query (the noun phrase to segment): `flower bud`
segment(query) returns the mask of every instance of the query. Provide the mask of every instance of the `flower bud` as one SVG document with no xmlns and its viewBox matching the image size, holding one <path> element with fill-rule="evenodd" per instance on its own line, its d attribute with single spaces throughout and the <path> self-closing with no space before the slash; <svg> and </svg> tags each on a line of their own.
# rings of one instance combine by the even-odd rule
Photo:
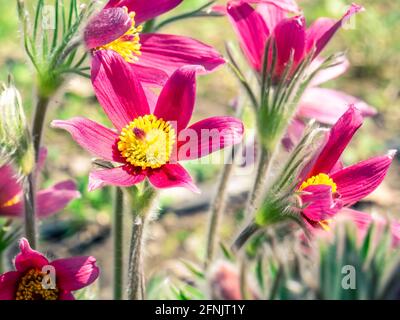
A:
<svg viewBox="0 0 400 320">
<path fill-rule="evenodd" d="M 2 162 L 11 161 L 15 163 L 20 171 L 21 174 L 28 175 L 33 170 L 34 164 L 34 151 L 25 114 L 23 109 L 21 97 L 17 89 L 13 84 L 9 83 L 8 85 L 4 85 L 0 94 L 0 153 Z"/>
</svg>

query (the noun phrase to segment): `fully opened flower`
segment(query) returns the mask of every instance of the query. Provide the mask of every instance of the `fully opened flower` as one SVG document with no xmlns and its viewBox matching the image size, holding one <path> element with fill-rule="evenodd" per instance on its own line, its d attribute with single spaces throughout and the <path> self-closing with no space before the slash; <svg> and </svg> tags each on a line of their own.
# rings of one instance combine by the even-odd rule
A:
<svg viewBox="0 0 400 320">
<path fill-rule="evenodd" d="M 351 206 L 368 195 L 376 189 L 383 180 L 392 162 L 395 152 L 391 150 L 388 155 L 371 158 L 348 167 L 343 167 L 339 159 L 355 133 L 362 124 L 362 117 L 359 111 L 352 105 L 348 110 L 331 129 L 326 142 L 320 151 L 308 164 L 298 178 L 298 190 L 301 201 L 304 207 L 302 211 L 302 215 L 306 223 L 312 227 L 319 227 L 328 228 L 329 221 L 333 217 L 343 208 Z"/>
<path fill-rule="evenodd" d="M 5 165 L 0 168 L 0 216 L 15 217 L 22 217 L 24 212 L 24 206 L 22 194 L 22 186 L 14 170 L 11 165 Z M 39 218 L 43 218 L 53 214 L 61 210 L 69 204 L 73 200 L 80 197 L 80 193 L 77 191 L 75 183 L 73 181 L 68 180 L 59 183 L 47 189 L 37 191 L 36 200 L 37 211 Z M 42 149 L 39 166 L 43 164 L 46 152 Z"/>
<path fill-rule="evenodd" d="M 293 63 L 291 73 L 304 60 L 307 55 L 313 52 L 313 58 L 316 58 L 325 47 L 338 29 L 356 13 L 363 10 L 363 7 L 353 4 L 341 19 L 337 21 L 326 18 L 319 18 L 307 29 L 304 15 L 299 15 L 292 17 L 287 17 L 285 11 L 275 5 L 265 4 L 261 4 L 254 8 L 245 1 L 229 1 L 227 7 L 227 13 L 232 24 L 239 38 L 241 47 L 249 63 L 254 70 L 261 73 L 263 64 L 264 54 L 267 42 L 272 37 L 276 46 L 276 53 L 277 57 L 273 76 L 275 80 L 279 79 L 282 75 L 293 54 Z"/>
<path fill-rule="evenodd" d="M 110 50 L 118 53 L 130 64 L 140 81 L 149 85 L 163 85 L 170 75 L 179 67 L 186 65 L 200 65 L 204 67 L 204 71 L 212 71 L 217 67 L 225 62 L 221 56 L 215 49 L 196 40 L 186 37 L 164 34 L 142 32 L 142 24 L 172 9 L 180 4 L 183 0 L 126 0 L 116 1 L 110 0 L 102 11 L 91 20 L 85 29 L 84 38 L 87 48 L 94 52 L 99 52 L 103 54 Z"/>
<path fill-rule="evenodd" d="M 171 76 L 162 90 L 155 105 L 148 102 L 141 85 L 134 74 L 126 68 L 126 64 L 118 54 L 109 51 L 94 58 L 100 62 L 92 72 L 92 81 L 96 95 L 105 112 L 117 130 L 111 130 L 86 118 L 76 118 L 66 121 L 57 120 L 52 123 L 54 127 L 66 129 L 80 145 L 95 155 L 105 160 L 118 163 L 117 168 L 95 171 L 90 174 L 89 188 L 93 190 L 104 185 L 115 185 L 127 187 L 140 183 L 146 176 L 155 188 L 185 187 L 193 191 L 197 190 L 190 176 L 177 161 L 198 158 L 220 149 L 240 142 L 243 134 L 243 124 L 233 117 L 214 117 L 202 120 L 187 127 L 191 118 L 194 106 L 196 85 L 195 78 L 197 68 L 188 66 L 180 68 Z"/>
<path fill-rule="evenodd" d="M 86 256 L 55 260 L 51 262 L 42 254 L 38 251 L 32 250 L 27 240 L 24 237 L 19 243 L 20 252 L 15 259 L 15 265 L 16 271 L 11 271 L 0 275 L 0 300 L 75 300 L 72 291 L 79 290 L 91 284 L 98 278 L 99 270 L 96 264 L 96 259 L 90 256 Z M 55 283 L 51 282 L 51 276 L 54 276 Z"/>
</svg>

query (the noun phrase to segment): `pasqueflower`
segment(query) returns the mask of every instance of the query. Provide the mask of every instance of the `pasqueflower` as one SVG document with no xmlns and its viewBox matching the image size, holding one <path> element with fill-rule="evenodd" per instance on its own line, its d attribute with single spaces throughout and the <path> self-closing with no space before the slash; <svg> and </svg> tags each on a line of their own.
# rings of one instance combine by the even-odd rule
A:
<svg viewBox="0 0 400 320">
<path fill-rule="evenodd" d="M 110 0 L 102 11 L 90 20 L 84 31 L 84 38 L 87 48 L 93 52 L 98 52 L 102 54 L 110 50 L 118 53 L 128 62 L 141 82 L 151 85 L 162 85 L 177 68 L 184 65 L 200 65 L 204 67 L 204 71 L 211 71 L 225 62 L 221 56 L 215 49 L 196 40 L 186 37 L 174 35 L 153 33 L 142 33 L 142 24 L 172 9 L 180 4 L 183 0 Z"/>
<path fill-rule="evenodd" d="M 86 118 L 76 118 L 66 121 L 59 120 L 53 121 L 52 126 L 67 130 L 77 143 L 95 155 L 105 160 L 118 163 L 116 168 L 95 171 L 90 174 L 89 189 L 93 190 L 104 185 L 114 185 L 128 187 L 141 182 L 147 177 L 155 188 L 185 187 L 193 191 L 197 190 L 190 176 L 177 161 L 198 158 L 220 149 L 241 142 L 243 127 L 241 121 L 231 117 L 214 117 L 202 120 L 187 127 L 191 118 L 195 102 L 196 76 L 197 67 L 186 66 L 179 69 L 171 76 L 162 90 L 155 105 L 147 100 L 142 86 L 132 71 L 126 68 L 126 64 L 119 55 L 111 51 L 101 54 L 95 53 L 95 58 L 98 62 L 92 72 L 92 81 L 96 95 L 105 112 L 117 131 L 111 130 Z"/>
<path fill-rule="evenodd" d="M 15 217 L 22 217 L 24 212 L 24 206 L 22 194 L 22 185 L 11 165 L 5 165 L 0 168 L 0 216 Z M 77 190 L 74 182 L 69 180 L 59 183 L 49 188 L 37 192 L 36 199 L 37 212 L 40 219 L 41 218 L 46 217 L 63 209 L 71 201 L 80 197 L 80 193 Z M 43 164 L 46 154 L 45 150 L 42 148 L 41 153 L 39 167 Z"/>
<path fill-rule="evenodd" d="M 298 193 L 302 207 L 302 215 L 307 225 L 313 227 L 319 227 L 328 228 L 330 220 L 343 208 L 351 206 L 368 195 L 376 189 L 383 180 L 392 162 L 395 152 L 391 151 L 385 156 L 374 157 L 351 166 L 347 167 L 343 167 L 339 159 L 355 133 L 362 124 L 362 117 L 359 111 L 352 105 L 332 128 L 326 141 L 322 148 L 308 164 L 298 177 Z"/>
<path fill-rule="evenodd" d="M 86 256 L 55 260 L 51 262 L 40 252 L 32 250 L 27 240 L 24 237 L 19 244 L 20 252 L 15 259 L 15 265 L 16 271 L 11 271 L 0 275 L 0 300 L 75 300 L 71 291 L 79 290 L 93 283 L 97 278 L 99 274 L 99 270 L 96 264 L 96 259 L 90 256 Z M 56 283 L 52 283 L 52 270 L 55 282 Z"/>
<path fill-rule="evenodd" d="M 273 77 L 276 81 L 281 77 L 293 54 L 293 60 L 292 69 L 289 74 L 301 63 L 307 55 L 313 52 L 313 58 L 316 58 L 325 47 L 338 29 L 356 13 L 363 10 L 363 7 L 353 4 L 341 19 L 337 21 L 326 18 L 319 18 L 307 29 L 304 15 L 299 15 L 292 17 L 287 17 L 285 11 L 275 5 L 261 4 L 254 8 L 245 1 L 229 1 L 227 7 L 227 14 L 239 38 L 241 47 L 251 67 L 260 74 L 262 70 L 265 49 L 267 41 L 272 37 L 276 47 L 276 62 L 273 72 Z"/>
<path fill-rule="evenodd" d="M 358 235 L 360 239 L 363 239 L 367 233 L 372 223 L 373 223 L 379 236 L 381 236 L 388 224 L 390 226 L 389 230 L 391 235 L 392 241 L 392 245 L 396 247 L 400 245 L 400 223 L 397 221 L 389 221 L 378 215 L 372 215 L 361 211 L 348 208 L 343 208 L 340 212 L 340 218 L 343 220 L 349 220 L 355 223 L 357 227 Z"/>
</svg>

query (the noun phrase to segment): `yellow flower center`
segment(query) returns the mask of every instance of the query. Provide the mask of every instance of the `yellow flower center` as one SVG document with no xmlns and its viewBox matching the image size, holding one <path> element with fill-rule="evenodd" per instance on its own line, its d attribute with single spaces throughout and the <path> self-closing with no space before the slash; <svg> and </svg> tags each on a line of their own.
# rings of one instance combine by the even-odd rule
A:
<svg viewBox="0 0 400 320">
<path fill-rule="evenodd" d="M 137 167 L 141 167 L 142 169 L 151 168 L 158 168 L 165 164 L 169 161 L 176 138 L 175 131 L 169 123 L 160 118 L 160 119 L 153 115 L 146 115 L 137 118 L 131 122 L 124 128 L 123 128 L 119 137 L 118 149 L 127 162 Z"/>
<path fill-rule="evenodd" d="M 321 173 L 319 174 L 311 177 L 302 183 L 300 187 L 299 186 L 299 191 L 303 190 L 309 186 L 316 185 L 326 185 L 331 186 L 332 190 L 332 193 L 336 193 L 337 189 L 337 185 L 334 182 L 327 174 Z"/>
<path fill-rule="evenodd" d="M 135 22 L 135 12 L 131 12 L 129 15 L 132 21 L 132 25 L 130 29 L 123 35 L 117 39 L 109 43 L 98 48 L 97 49 L 113 50 L 122 56 L 127 62 L 132 63 L 137 62 L 141 53 L 140 48 L 141 50 L 140 38 L 139 34 L 143 28 L 141 25 L 136 27 Z"/>
<path fill-rule="evenodd" d="M 21 199 L 20 195 L 19 194 L 15 196 L 3 204 L 1 206 L 0 204 L 0 208 L 4 208 L 12 206 L 18 203 Z"/>
<path fill-rule="evenodd" d="M 59 291 L 57 288 L 53 289 L 46 288 L 42 282 L 45 275 L 40 271 L 35 269 L 31 269 L 21 278 L 17 288 L 16 295 L 16 300 L 57 300 L 59 296 Z"/>
</svg>

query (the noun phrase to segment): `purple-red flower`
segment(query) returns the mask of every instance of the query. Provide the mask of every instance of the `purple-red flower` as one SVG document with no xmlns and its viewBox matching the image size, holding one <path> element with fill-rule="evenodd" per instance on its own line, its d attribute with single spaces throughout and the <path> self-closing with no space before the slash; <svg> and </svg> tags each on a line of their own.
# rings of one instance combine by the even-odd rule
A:
<svg viewBox="0 0 400 320">
<path fill-rule="evenodd" d="M 75 300 L 72 291 L 79 290 L 93 283 L 98 277 L 99 273 L 99 269 L 96 265 L 96 259 L 91 256 L 86 256 L 55 260 L 51 262 L 41 253 L 31 249 L 28 241 L 24 237 L 19 242 L 20 252 L 15 259 L 15 265 L 16 271 L 11 271 L 0 275 L 0 300 Z M 51 283 L 51 276 L 54 276 L 55 283 Z"/>
<path fill-rule="evenodd" d="M 163 85 L 170 75 L 178 68 L 185 65 L 200 65 L 204 67 L 204 71 L 212 71 L 225 62 L 221 55 L 213 48 L 189 37 L 154 33 L 142 33 L 142 24 L 172 9 L 180 4 L 183 0 L 126 0 L 116 1 L 110 0 L 102 11 L 91 20 L 85 28 L 84 37 L 87 48 L 93 52 L 97 52 L 101 55 L 111 50 L 120 54 L 130 65 L 141 82 L 150 85 Z"/>
<path fill-rule="evenodd" d="M 263 62 L 265 49 L 267 41 L 272 37 L 276 47 L 276 63 L 273 72 L 273 79 L 280 79 L 293 54 L 293 64 L 290 73 L 302 62 L 304 58 L 314 50 L 313 58 L 316 58 L 325 47 L 338 29 L 356 13 L 363 10 L 363 7 L 353 4 L 341 19 L 337 21 L 326 18 L 319 18 L 307 29 L 304 15 L 299 15 L 292 17 L 287 17 L 285 11 L 275 5 L 265 4 L 265 1 L 250 1 L 261 3 L 255 9 L 248 3 L 249 1 L 229 1 L 227 7 L 227 14 L 239 38 L 241 47 L 251 67 L 258 72 L 262 71 Z M 272 54 L 272 45 L 270 50 Z"/>
<path fill-rule="evenodd" d="M 368 195 L 376 189 L 383 180 L 392 162 L 395 152 L 391 150 L 387 155 L 372 158 L 348 167 L 343 167 L 340 161 L 340 157 L 351 140 L 355 133 L 362 124 L 362 117 L 360 112 L 352 105 L 348 110 L 331 129 L 328 137 L 322 148 L 308 164 L 298 177 L 299 182 L 298 187 L 299 196 L 303 205 L 302 214 L 307 225 L 314 227 L 322 227 L 327 228 L 331 218 L 335 216 L 342 208 L 351 206 Z"/>
<path fill-rule="evenodd" d="M 389 231 L 391 233 L 392 241 L 392 246 L 396 247 L 400 245 L 400 223 L 397 221 L 390 221 L 378 215 L 373 215 L 360 211 L 348 208 L 343 208 L 339 214 L 340 218 L 345 221 L 350 221 L 354 222 L 357 227 L 358 235 L 359 239 L 364 239 L 372 223 L 374 224 L 377 238 L 379 238 L 383 233 L 388 224 L 390 226 Z"/>
<path fill-rule="evenodd" d="M 55 127 L 65 129 L 70 133 L 76 142 L 93 154 L 107 161 L 118 163 L 116 168 L 95 171 L 90 174 L 89 189 L 92 190 L 105 185 L 113 185 L 128 187 L 141 182 L 147 177 L 152 185 L 157 188 L 182 187 L 197 191 L 189 174 L 177 161 L 198 158 L 220 149 L 240 142 L 243 134 L 243 124 L 237 119 L 230 117 L 214 117 L 202 120 L 187 127 L 191 118 L 195 102 L 196 80 L 196 72 L 199 67 L 188 66 L 179 68 L 168 80 L 154 105 L 152 101 L 147 99 L 142 86 L 133 72 L 127 68 L 123 59 L 117 54 L 110 51 L 101 54 L 95 53 L 92 74 L 92 81 L 96 95 L 105 112 L 117 131 L 112 130 L 85 118 L 74 118 L 68 121 L 56 120 L 51 124 Z"/>
<path fill-rule="evenodd" d="M 22 194 L 22 186 L 16 175 L 16 174 L 11 165 L 5 165 L 0 168 L 0 216 L 13 217 L 22 217 L 24 212 L 24 206 Z M 37 192 L 36 199 L 36 204 L 38 216 L 39 218 L 43 218 L 53 214 L 61 210 L 69 204 L 73 200 L 80 197 L 80 193 L 77 191 L 75 183 L 73 181 L 67 180 L 59 183 L 47 189 Z M 46 151 L 42 148 L 41 153 L 39 167 L 43 164 L 46 156 Z"/>
</svg>

